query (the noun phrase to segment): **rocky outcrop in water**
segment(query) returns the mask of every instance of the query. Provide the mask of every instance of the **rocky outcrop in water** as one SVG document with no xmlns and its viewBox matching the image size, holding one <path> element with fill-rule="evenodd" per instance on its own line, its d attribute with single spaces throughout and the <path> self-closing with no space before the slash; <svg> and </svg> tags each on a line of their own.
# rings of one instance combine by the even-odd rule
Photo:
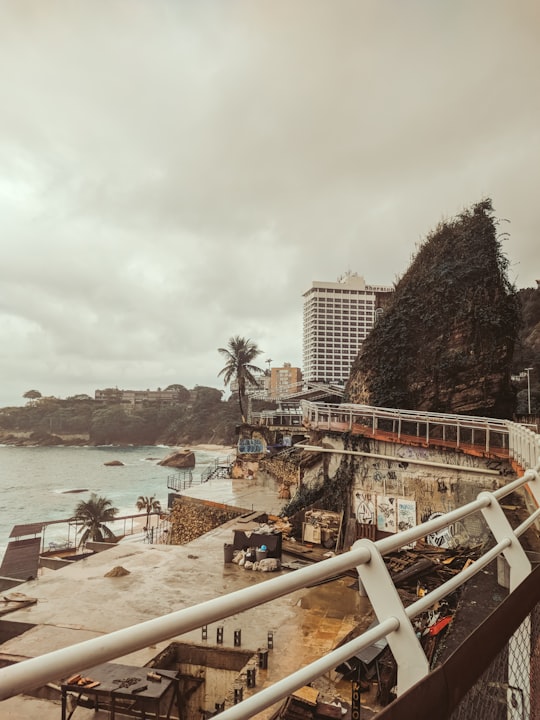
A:
<svg viewBox="0 0 540 720">
<path fill-rule="evenodd" d="M 186 450 L 175 451 L 156 464 L 163 466 L 171 467 L 180 469 L 185 468 L 191 468 L 195 467 L 195 454 L 189 449 L 184 449 Z"/>
</svg>

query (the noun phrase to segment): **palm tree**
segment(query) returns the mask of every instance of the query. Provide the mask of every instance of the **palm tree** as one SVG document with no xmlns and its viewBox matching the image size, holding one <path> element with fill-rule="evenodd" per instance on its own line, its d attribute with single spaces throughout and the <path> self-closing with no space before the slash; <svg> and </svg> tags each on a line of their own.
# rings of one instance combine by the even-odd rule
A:
<svg viewBox="0 0 540 720">
<path fill-rule="evenodd" d="M 146 510 L 147 516 L 146 528 L 149 528 L 150 512 L 161 512 L 161 506 L 160 501 L 153 496 L 139 496 L 136 502 L 136 506 L 139 511 Z"/>
<path fill-rule="evenodd" d="M 82 534 L 79 546 L 85 544 L 88 540 L 95 541 L 104 541 L 105 538 L 112 541 L 116 540 L 114 533 L 109 529 L 105 523 L 113 521 L 115 516 L 118 512 L 118 508 L 112 506 L 112 502 L 108 499 L 104 497 L 98 497 L 96 493 L 92 493 L 88 501 L 83 501 L 79 502 L 75 509 L 74 519 L 82 521 L 83 525 L 78 532 Z"/>
<path fill-rule="evenodd" d="M 238 390 L 238 397 L 242 421 L 245 422 L 245 418 L 243 404 L 243 399 L 246 393 L 246 384 L 249 383 L 258 386 L 259 384 L 253 373 L 262 373 L 263 371 L 258 367 L 251 363 L 263 351 L 258 348 L 256 344 L 249 339 L 245 339 L 238 336 L 235 336 L 229 339 L 227 348 L 218 348 L 218 352 L 222 354 L 227 360 L 225 367 L 218 373 L 218 377 L 222 375 L 226 386 L 233 380 L 237 380 Z"/>
</svg>

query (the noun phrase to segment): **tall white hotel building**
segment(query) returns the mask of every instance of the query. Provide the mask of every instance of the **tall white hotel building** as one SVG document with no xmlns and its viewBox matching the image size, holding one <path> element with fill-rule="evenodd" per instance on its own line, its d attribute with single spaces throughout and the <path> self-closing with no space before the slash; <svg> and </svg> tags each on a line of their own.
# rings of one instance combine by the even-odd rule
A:
<svg viewBox="0 0 540 720">
<path fill-rule="evenodd" d="M 355 273 L 348 273 L 334 282 L 313 281 L 310 289 L 304 293 L 303 324 L 303 377 L 306 382 L 343 383 L 348 379 L 352 365 L 364 340 L 374 324 L 376 318 L 389 294 L 393 292 L 393 286 L 382 286 L 366 285 L 364 278 Z"/>
</svg>

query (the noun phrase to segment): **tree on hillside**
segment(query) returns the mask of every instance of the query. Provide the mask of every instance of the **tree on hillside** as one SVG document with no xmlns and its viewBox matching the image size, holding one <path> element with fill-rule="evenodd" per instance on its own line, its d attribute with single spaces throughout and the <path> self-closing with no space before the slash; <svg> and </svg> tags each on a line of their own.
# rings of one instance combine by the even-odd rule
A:
<svg viewBox="0 0 540 720">
<path fill-rule="evenodd" d="M 42 395 L 39 391 L 32 389 L 24 393 L 23 397 L 31 401 L 36 400 L 42 397 Z"/>
<path fill-rule="evenodd" d="M 226 359 L 226 363 L 222 370 L 218 373 L 218 377 L 222 375 L 226 386 L 233 381 L 237 381 L 239 407 L 243 422 L 246 422 L 244 411 L 243 400 L 246 394 L 246 387 L 248 383 L 255 386 L 259 385 L 254 373 L 262 373 L 263 371 L 258 367 L 252 364 L 256 357 L 262 352 L 255 343 L 249 339 L 245 339 L 238 336 L 230 337 L 227 348 L 218 348 L 218 352 L 222 354 Z"/>
<path fill-rule="evenodd" d="M 75 509 L 74 519 L 83 523 L 78 532 L 82 534 L 79 546 L 83 545 L 88 541 L 96 541 L 100 542 L 106 540 L 116 541 L 115 535 L 105 523 L 113 521 L 115 516 L 118 512 L 117 508 L 112 506 L 112 502 L 108 499 L 104 497 L 98 497 L 96 493 L 92 493 L 88 501 L 82 501 L 78 503 Z"/>
<path fill-rule="evenodd" d="M 136 502 L 136 506 L 139 511 L 145 510 L 147 514 L 146 528 L 149 528 L 150 512 L 161 512 L 161 506 L 160 501 L 153 496 L 139 496 Z"/>
</svg>

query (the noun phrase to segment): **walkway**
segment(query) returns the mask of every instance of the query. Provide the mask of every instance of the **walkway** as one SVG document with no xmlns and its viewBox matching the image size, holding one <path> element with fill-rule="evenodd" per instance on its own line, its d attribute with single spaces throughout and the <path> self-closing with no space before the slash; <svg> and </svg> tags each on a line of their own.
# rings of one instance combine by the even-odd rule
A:
<svg viewBox="0 0 540 720">
<path fill-rule="evenodd" d="M 426 447 L 442 447 L 480 457 L 510 461 L 516 473 L 520 473 L 535 466 L 538 461 L 538 435 L 528 426 L 501 419 L 414 411 L 346 404 L 342 405 L 330 405 L 303 401 L 302 406 L 304 428 L 310 430 L 325 431 L 376 439 L 382 441 Z"/>
</svg>

